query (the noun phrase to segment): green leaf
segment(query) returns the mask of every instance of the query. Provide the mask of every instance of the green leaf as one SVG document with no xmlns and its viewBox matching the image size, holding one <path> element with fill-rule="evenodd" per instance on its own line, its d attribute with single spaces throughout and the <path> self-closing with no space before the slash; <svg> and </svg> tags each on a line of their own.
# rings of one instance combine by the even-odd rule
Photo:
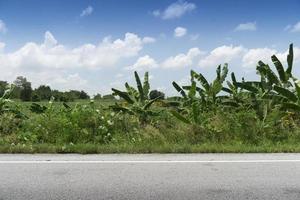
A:
<svg viewBox="0 0 300 200">
<path fill-rule="evenodd" d="M 293 84 L 295 85 L 295 89 L 297 94 L 298 99 L 300 99 L 300 88 L 296 82 Z"/>
<path fill-rule="evenodd" d="M 225 63 L 222 69 L 222 72 L 220 77 L 220 81 L 222 84 L 225 80 L 227 76 L 228 72 L 228 65 L 229 64 Z"/>
<path fill-rule="evenodd" d="M 235 86 L 236 82 L 237 82 L 236 79 L 234 72 L 231 73 L 232 84 Z"/>
<path fill-rule="evenodd" d="M 274 55 L 271 56 L 272 61 L 274 64 L 276 68 L 279 75 L 280 80 L 284 83 L 286 83 L 287 80 L 285 72 L 282 64 L 279 60 L 275 55 Z"/>
<path fill-rule="evenodd" d="M 195 73 L 197 72 L 191 71 L 192 76 L 198 80 L 206 91 L 209 91 L 210 87 L 208 82 L 205 78 L 201 73 L 199 74 Z"/>
<path fill-rule="evenodd" d="M 144 95 L 148 97 L 149 92 L 150 88 L 149 79 L 149 73 L 147 72 L 145 72 L 144 78 L 144 82 L 143 87 Z"/>
<path fill-rule="evenodd" d="M 284 87 L 276 86 L 275 84 L 274 89 L 278 94 L 279 94 L 285 97 L 291 101 L 296 102 L 298 99 L 298 97 L 292 92 L 287 89 L 283 88 Z"/>
<path fill-rule="evenodd" d="M 47 109 L 47 107 L 42 105 L 40 105 L 36 103 L 32 103 L 30 107 L 30 111 L 34 113 L 40 114 L 44 113 Z"/>
<path fill-rule="evenodd" d="M 190 124 L 191 123 L 187 118 L 176 111 L 172 110 L 171 111 L 172 115 L 175 117 L 179 120 L 185 123 Z"/>
<path fill-rule="evenodd" d="M 286 72 L 289 76 L 290 77 L 292 76 L 292 72 L 293 60 L 293 44 L 290 44 L 289 49 L 289 54 L 287 55 L 287 59 L 288 67 L 286 71 Z"/>
<path fill-rule="evenodd" d="M 122 98 L 130 104 L 133 104 L 134 102 L 130 97 L 127 92 L 125 92 L 118 90 L 114 88 L 112 88 L 112 92 L 113 91 L 115 95 L 117 95 Z"/>
<path fill-rule="evenodd" d="M 173 80 L 172 84 L 177 91 L 180 92 L 180 93 L 185 99 L 187 96 L 184 90 L 174 81 Z"/>
<path fill-rule="evenodd" d="M 121 106 L 117 104 L 113 105 L 110 106 L 110 107 L 113 111 L 120 112 L 120 111 L 131 114 L 132 116 L 134 113 L 134 112 L 128 108 Z"/>
<path fill-rule="evenodd" d="M 134 73 L 137 85 L 137 86 L 139 93 L 140 100 L 143 101 L 145 100 L 143 87 L 139 76 L 137 72 L 135 71 Z"/>
<path fill-rule="evenodd" d="M 132 98 L 136 101 L 138 101 L 139 97 L 139 93 L 136 89 L 131 86 L 126 82 L 125 85 L 125 87 L 129 96 L 132 97 L 134 97 Z"/>
<path fill-rule="evenodd" d="M 150 108 L 151 105 L 161 97 L 160 96 L 156 97 L 156 98 L 151 100 L 147 103 L 145 105 L 143 108 L 144 110 L 148 110 L 146 109 Z"/>
<path fill-rule="evenodd" d="M 226 92 L 230 94 L 234 93 L 233 92 L 231 89 L 224 87 L 222 87 L 222 91 Z"/>
<path fill-rule="evenodd" d="M 189 98 L 194 98 L 196 94 L 196 82 L 194 81 L 192 81 L 191 88 L 190 86 L 189 93 L 188 94 Z"/>
<path fill-rule="evenodd" d="M 281 109 L 286 110 L 291 110 L 295 111 L 300 112 L 300 106 L 298 104 L 292 103 L 283 103 Z"/>
<path fill-rule="evenodd" d="M 257 93 L 258 91 L 259 90 L 255 87 L 251 85 L 246 83 L 247 82 L 238 82 L 237 81 L 236 86 L 242 89 L 244 89 L 249 91 L 253 93 Z"/>
</svg>

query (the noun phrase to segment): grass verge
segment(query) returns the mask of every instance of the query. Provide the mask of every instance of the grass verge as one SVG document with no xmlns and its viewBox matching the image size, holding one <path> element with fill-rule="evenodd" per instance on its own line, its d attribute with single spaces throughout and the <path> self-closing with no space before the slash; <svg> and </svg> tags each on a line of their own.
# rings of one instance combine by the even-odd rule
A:
<svg viewBox="0 0 300 200">
<path fill-rule="evenodd" d="M 122 145 L 105 145 L 85 144 L 65 145 L 36 144 L 32 145 L 4 145 L 0 146 L 0 153 L 29 153 L 27 154 L 36 153 L 68 153 L 91 154 L 97 154 L 120 153 L 129 153 L 133 154 L 138 153 L 300 153 L 300 145 L 294 144 L 268 144 L 256 146 L 255 145 L 233 144 L 203 144 L 199 145 L 181 144 L 147 145 L 126 144 Z"/>
</svg>

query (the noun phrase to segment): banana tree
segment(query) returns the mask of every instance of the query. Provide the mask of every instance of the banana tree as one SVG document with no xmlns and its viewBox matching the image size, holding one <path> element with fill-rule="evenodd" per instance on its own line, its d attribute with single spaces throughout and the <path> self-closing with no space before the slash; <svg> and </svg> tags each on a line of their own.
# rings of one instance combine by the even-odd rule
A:
<svg viewBox="0 0 300 200">
<path fill-rule="evenodd" d="M 209 83 L 204 76 L 200 72 L 199 74 L 192 70 L 190 74 L 191 78 L 191 85 L 181 87 L 175 82 L 172 83 L 174 87 L 181 95 L 181 106 L 176 110 L 171 111 L 174 116 L 180 120 L 186 123 L 195 123 L 197 124 L 201 122 L 201 113 L 211 109 L 215 109 L 221 101 L 224 96 L 217 95 L 221 92 L 223 87 L 223 83 L 228 73 L 228 67 L 226 63 L 221 70 L 221 65 L 219 65 L 216 71 L 217 76 L 212 83 Z M 197 87 L 197 80 L 201 84 Z"/>
<path fill-rule="evenodd" d="M 295 91 L 292 91 L 283 87 L 277 86 L 275 84 L 274 88 L 274 92 L 275 90 L 279 96 L 280 95 L 282 98 L 280 104 L 282 109 L 285 110 L 291 110 L 296 112 L 300 112 L 300 89 L 299 82 L 295 80 L 294 85 Z"/>
<path fill-rule="evenodd" d="M 5 91 L 3 95 L 2 96 L 1 98 L 0 96 L 0 114 L 2 114 L 2 113 L 10 110 L 10 108 L 6 105 L 10 102 L 12 101 L 9 99 L 11 94 L 13 90 L 13 86 L 11 84 Z"/>
<path fill-rule="evenodd" d="M 6 112 L 8 112 L 12 113 L 18 118 L 27 118 L 27 116 L 22 113 L 16 106 L 12 107 L 12 106 L 8 104 L 13 101 L 10 100 L 10 97 L 14 89 L 14 85 L 9 85 L 4 92 L 4 93 L 0 98 L 0 115 L 1 115 Z"/>
<path fill-rule="evenodd" d="M 149 116 L 157 115 L 157 112 L 151 110 L 151 107 L 160 97 L 150 100 L 149 97 L 150 86 L 149 81 L 149 76 L 148 72 L 145 73 L 144 78 L 143 85 L 142 83 L 139 76 L 137 72 L 135 70 L 134 74 L 137 86 L 137 89 L 131 86 L 126 82 L 125 85 L 126 91 L 121 91 L 117 89 L 113 88 L 112 87 L 113 95 L 119 96 L 123 101 L 124 99 L 125 103 L 114 103 L 116 104 L 110 107 L 115 111 L 120 112 L 120 111 L 133 115 L 137 116 L 142 124 L 144 124 L 148 122 Z"/>
<path fill-rule="evenodd" d="M 293 56 L 294 58 L 293 51 L 293 44 L 290 44 L 289 48 L 289 52 L 287 56 L 287 66 L 286 71 L 283 66 L 283 65 L 277 57 L 277 56 L 272 54 L 271 59 L 276 69 L 277 73 L 277 76 L 276 74 L 270 67 L 270 66 L 261 61 L 258 62 L 257 69 L 257 73 L 262 77 L 260 78 L 265 79 L 267 80 L 266 85 L 270 88 L 274 85 L 275 85 L 286 88 L 292 87 L 291 81 L 289 80 L 294 79 L 294 78 L 292 74 L 293 62 Z"/>
</svg>

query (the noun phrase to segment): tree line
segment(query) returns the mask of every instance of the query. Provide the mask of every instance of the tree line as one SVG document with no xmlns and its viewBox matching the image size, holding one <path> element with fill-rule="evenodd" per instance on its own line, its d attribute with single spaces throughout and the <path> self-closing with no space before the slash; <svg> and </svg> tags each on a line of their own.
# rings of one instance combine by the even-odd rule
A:
<svg viewBox="0 0 300 200">
<path fill-rule="evenodd" d="M 83 90 L 78 90 L 60 91 L 55 89 L 51 89 L 51 87 L 47 85 L 41 85 L 36 88 L 32 88 L 31 82 L 27 80 L 27 78 L 23 76 L 19 76 L 13 81 L 14 89 L 11 95 L 11 99 L 19 99 L 22 101 L 34 101 L 32 102 L 47 101 L 52 97 L 54 97 L 55 101 L 68 102 L 78 100 L 84 100 L 94 98 L 92 99 L 99 100 L 101 99 L 106 100 L 115 100 L 115 96 L 111 94 L 102 95 L 98 93 L 92 97 L 88 93 Z M 9 84 L 7 81 L 0 81 L 0 96 L 2 96 Z M 164 98 L 165 94 L 157 90 L 153 90 L 150 94 L 150 98 L 155 98 L 158 96 Z"/>
</svg>

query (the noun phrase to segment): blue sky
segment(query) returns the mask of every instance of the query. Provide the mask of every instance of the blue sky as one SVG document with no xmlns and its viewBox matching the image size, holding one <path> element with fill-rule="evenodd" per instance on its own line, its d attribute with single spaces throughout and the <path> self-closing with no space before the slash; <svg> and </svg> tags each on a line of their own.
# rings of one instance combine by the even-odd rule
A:
<svg viewBox="0 0 300 200">
<path fill-rule="evenodd" d="M 35 87 L 41 84 L 47 84 L 54 88 L 63 90 L 74 89 L 86 89 L 90 94 L 99 93 L 109 93 L 111 87 L 122 88 L 126 81 L 133 82 L 132 74 L 135 69 L 141 72 L 150 71 L 153 89 L 160 89 L 170 95 L 176 93 L 172 88 L 171 81 L 175 80 L 183 84 L 187 83 L 189 70 L 193 69 L 204 74 L 209 78 L 214 78 L 216 65 L 228 62 L 231 71 L 235 71 L 239 77 L 244 76 L 249 79 L 255 78 L 255 72 L 256 62 L 261 59 L 269 63 L 271 54 L 277 54 L 284 63 L 288 44 L 293 42 L 295 46 L 295 66 L 300 60 L 300 51 L 298 47 L 300 42 L 300 0 L 289 0 L 283 1 L 261 0 L 244 1 L 230 0 L 223 1 L 217 0 L 121 0 L 99 0 L 95 1 L 71 0 L 53 0 L 49 1 L 31 0 L 0 0 L 0 79 L 11 81 L 18 75 L 26 76 Z M 300 70 L 295 69 L 295 74 L 300 76 Z"/>
</svg>

